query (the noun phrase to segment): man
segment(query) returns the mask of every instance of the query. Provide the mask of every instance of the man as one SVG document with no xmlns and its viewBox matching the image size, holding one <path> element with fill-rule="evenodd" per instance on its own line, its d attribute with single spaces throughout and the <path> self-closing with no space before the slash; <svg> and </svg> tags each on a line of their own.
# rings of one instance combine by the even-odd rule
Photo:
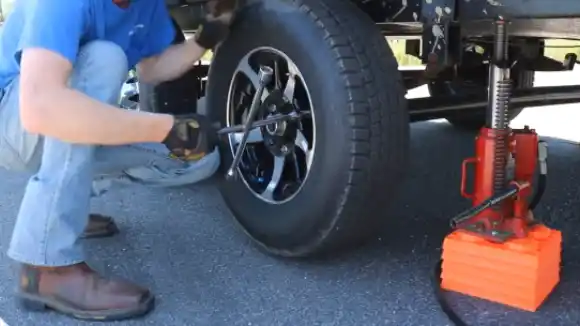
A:
<svg viewBox="0 0 580 326">
<path fill-rule="evenodd" d="M 159 185 L 174 185 L 194 182 L 214 172 L 219 161 L 209 123 L 197 116 L 183 117 L 118 109 L 117 102 L 120 90 L 130 67 L 137 66 L 141 80 L 152 84 L 177 78 L 189 70 L 207 49 L 216 47 L 225 37 L 236 6 L 236 0 L 211 0 L 208 14 L 195 38 L 179 45 L 171 45 L 176 34 L 163 0 L 18 0 L 0 35 L 0 165 L 10 170 L 25 170 L 34 173 L 27 185 L 8 252 L 10 257 L 22 264 L 19 297 L 26 308 L 39 310 L 49 308 L 81 319 L 112 320 L 132 317 L 144 314 L 152 309 L 154 298 L 148 290 L 129 282 L 104 278 L 86 265 L 79 239 L 85 230 L 84 237 L 112 234 L 111 220 L 93 216 L 89 221 L 89 198 L 102 192 L 103 184 L 113 181 Z"/>
</svg>

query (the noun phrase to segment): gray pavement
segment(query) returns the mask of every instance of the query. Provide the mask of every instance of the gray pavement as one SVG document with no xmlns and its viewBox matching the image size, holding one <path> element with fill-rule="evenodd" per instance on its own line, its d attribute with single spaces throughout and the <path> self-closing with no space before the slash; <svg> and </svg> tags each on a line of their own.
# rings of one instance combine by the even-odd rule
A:
<svg viewBox="0 0 580 326">
<path fill-rule="evenodd" d="M 331 260 L 304 263 L 276 259 L 259 252 L 237 228 L 214 186 L 209 184 L 171 190 L 130 188 L 118 189 L 94 203 L 94 210 L 116 216 L 123 233 L 114 238 L 88 241 L 87 245 L 96 268 L 130 278 L 152 287 L 158 297 L 157 309 L 145 319 L 121 323 L 116 325 L 140 325 L 279 326 L 341 325 L 350 326 L 391 325 L 449 325 L 432 295 L 431 278 L 433 265 L 439 257 L 441 240 L 447 232 L 448 218 L 470 204 L 459 196 L 459 169 L 461 160 L 473 153 L 473 134 L 455 130 L 446 123 L 435 121 L 414 124 L 412 128 L 412 163 L 406 184 L 402 187 L 396 205 L 384 215 L 393 222 L 369 246 Z M 580 186 L 580 130 L 570 121 L 579 122 L 580 111 L 573 110 L 577 105 L 527 110 L 514 124 L 530 123 L 545 135 L 550 147 L 548 190 L 535 215 L 563 231 L 564 242 L 562 282 L 538 312 L 528 313 L 490 303 L 453 294 L 448 296 L 455 308 L 473 325 L 580 325 Z M 5 254 L 26 178 L 0 172 L 0 316 L 9 325 L 78 325 L 82 323 L 53 314 L 29 314 L 18 309 L 11 297 L 15 284 L 15 269 Z M 567 121 L 567 127 L 554 128 L 553 123 Z"/>
</svg>

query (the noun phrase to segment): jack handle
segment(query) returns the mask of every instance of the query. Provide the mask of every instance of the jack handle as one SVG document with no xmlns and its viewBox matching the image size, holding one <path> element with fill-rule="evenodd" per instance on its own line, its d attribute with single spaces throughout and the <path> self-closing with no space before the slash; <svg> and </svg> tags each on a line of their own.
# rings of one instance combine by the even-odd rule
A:
<svg viewBox="0 0 580 326">
<path fill-rule="evenodd" d="M 467 192 L 466 187 L 467 189 L 467 169 L 469 164 L 476 164 L 479 160 L 475 157 L 471 158 L 469 158 L 464 160 L 462 163 L 462 174 L 460 190 L 462 196 L 465 198 L 472 200 L 474 199 L 474 195 L 472 192 L 471 194 Z"/>
<path fill-rule="evenodd" d="M 530 186 L 528 182 L 520 184 L 514 182 L 509 185 L 507 190 L 497 195 L 492 196 L 485 200 L 480 204 L 464 211 L 450 220 L 450 226 L 455 229 L 461 224 L 469 220 L 480 213 L 489 208 L 496 205 L 501 202 L 505 200 L 518 194 L 521 190 Z"/>
</svg>

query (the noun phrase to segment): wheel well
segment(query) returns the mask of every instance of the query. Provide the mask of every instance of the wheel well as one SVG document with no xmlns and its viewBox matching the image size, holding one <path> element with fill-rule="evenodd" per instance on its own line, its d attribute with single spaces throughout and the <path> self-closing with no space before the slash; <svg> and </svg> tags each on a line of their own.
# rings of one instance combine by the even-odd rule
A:
<svg viewBox="0 0 580 326">
<path fill-rule="evenodd" d="M 172 17 L 176 20 L 181 28 L 186 31 L 192 31 L 196 29 L 203 17 L 205 0 L 195 1 L 185 1 L 173 0 L 175 1 L 166 0 Z M 406 3 L 406 0 L 401 1 L 399 0 L 395 1 L 389 0 L 385 1 L 377 0 L 340 0 L 343 1 L 350 1 L 354 3 L 374 21 L 378 23 L 390 22 L 392 17 L 407 7 L 402 4 Z"/>
</svg>

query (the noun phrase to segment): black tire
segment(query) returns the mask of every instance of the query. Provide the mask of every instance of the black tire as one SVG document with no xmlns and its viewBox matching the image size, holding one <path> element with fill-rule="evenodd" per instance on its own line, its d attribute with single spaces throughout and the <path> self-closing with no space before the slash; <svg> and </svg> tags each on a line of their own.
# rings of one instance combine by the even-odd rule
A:
<svg viewBox="0 0 580 326">
<path fill-rule="evenodd" d="M 316 148 L 310 173 L 301 190 L 292 200 L 281 204 L 269 204 L 251 193 L 242 181 L 221 181 L 220 191 L 239 225 L 261 248 L 272 254 L 287 257 L 306 257 L 333 252 L 339 249 L 349 249 L 371 238 L 380 228 L 381 222 L 388 218 L 385 210 L 386 204 L 398 190 L 408 163 L 409 141 L 409 119 L 406 107 L 405 93 L 395 57 L 382 36 L 371 20 L 349 1 L 319 0 L 268 0 L 267 9 L 262 1 L 248 6 L 243 10 L 228 39 L 215 54 L 209 73 L 206 102 L 211 117 L 225 124 L 228 92 L 234 70 L 244 55 L 261 46 L 268 46 L 284 52 L 299 68 L 309 89 L 315 113 L 316 127 Z M 228 167 L 232 161 L 230 146 L 224 141 L 221 146 L 223 167 Z"/>
<path fill-rule="evenodd" d="M 486 113 L 484 109 L 470 114 L 459 114 L 455 116 L 447 117 L 446 120 L 455 127 L 459 129 L 470 130 L 478 130 L 486 124 Z M 518 74 L 514 80 L 515 87 L 520 88 L 531 88 L 534 84 L 534 77 L 535 75 L 533 71 L 523 71 Z M 513 108 L 508 113 L 509 119 L 510 121 L 516 118 L 525 108 Z M 440 88 L 435 88 L 430 85 L 430 92 L 444 93 L 445 91 Z M 486 92 L 486 88 L 479 88 L 476 93 Z"/>
<path fill-rule="evenodd" d="M 199 78 L 196 72 L 193 70 L 177 79 L 155 85 L 139 82 L 139 103 L 141 111 L 176 114 L 182 114 L 195 113 L 197 109 L 198 93 L 200 82 Z M 179 44 L 185 42 L 185 36 L 177 23 L 173 19 L 173 23 L 176 31 L 176 35 L 173 44 Z"/>
</svg>

